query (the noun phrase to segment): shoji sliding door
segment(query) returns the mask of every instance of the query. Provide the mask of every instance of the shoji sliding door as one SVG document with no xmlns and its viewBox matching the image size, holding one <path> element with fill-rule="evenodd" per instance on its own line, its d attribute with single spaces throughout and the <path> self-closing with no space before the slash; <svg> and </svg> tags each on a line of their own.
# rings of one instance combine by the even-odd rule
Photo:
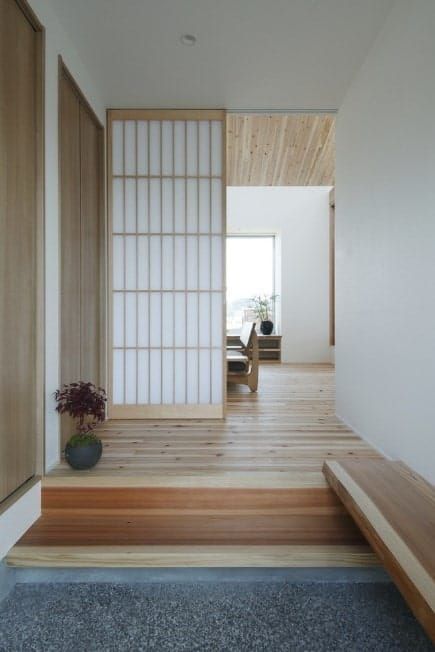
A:
<svg viewBox="0 0 435 652">
<path fill-rule="evenodd" d="M 110 147 L 109 156 L 109 185 L 111 224 L 110 274 L 111 278 L 111 325 L 109 358 L 111 363 L 110 418 L 215 418 L 223 416 L 224 394 L 224 286 L 225 180 L 224 173 L 225 151 L 225 115 L 223 111 L 114 110 L 109 112 Z"/>
</svg>

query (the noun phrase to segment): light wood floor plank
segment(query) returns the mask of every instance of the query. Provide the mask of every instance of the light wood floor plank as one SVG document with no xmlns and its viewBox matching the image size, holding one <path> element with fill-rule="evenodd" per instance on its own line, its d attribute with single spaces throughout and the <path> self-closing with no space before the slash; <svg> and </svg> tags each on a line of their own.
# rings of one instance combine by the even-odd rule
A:
<svg viewBox="0 0 435 652">
<path fill-rule="evenodd" d="M 192 567 L 371 567 L 379 564 L 376 557 L 367 546 L 190 546 L 87 546 L 83 547 L 53 546 L 15 546 L 8 556 L 8 564 L 17 567 Z"/>
</svg>

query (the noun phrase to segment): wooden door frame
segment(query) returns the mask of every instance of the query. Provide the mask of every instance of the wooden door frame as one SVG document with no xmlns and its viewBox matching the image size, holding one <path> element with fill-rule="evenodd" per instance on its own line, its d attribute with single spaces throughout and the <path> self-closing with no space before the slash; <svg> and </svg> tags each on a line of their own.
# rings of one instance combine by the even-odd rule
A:
<svg viewBox="0 0 435 652">
<path fill-rule="evenodd" d="M 35 163 L 36 173 L 36 313 L 35 317 L 36 373 L 36 415 L 35 432 L 36 442 L 35 475 L 42 475 L 45 471 L 45 326 L 45 307 L 46 303 L 45 290 L 45 28 L 39 20 L 37 16 L 26 0 L 14 0 L 17 5 L 35 32 L 36 42 L 35 71 L 36 77 L 35 120 L 36 142 L 36 159 Z"/>
<path fill-rule="evenodd" d="M 335 287 L 335 187 L 329 192 L 329 346 L 335 346 L 335 294 L 336 296 Z"/>
<path fill-rule="evenodd" d="M 65 63 L 60 53 L 58 59 L 58 168 L 59 188 L 58 199 L 59 221 L 60 226 L 58 244 L 61 253 L 62 235 L 62 206 L 61 183 L 62 158 L 61 153 L 61 87 L 62 79 L 66 79 L 82 105 L 90 115 L 98 130 L 99 140 L 99 153 L 98 157 L 99 165 L 99 204 L 100 226 L 100 345 L 99 357 L 100 361 L 100 385 L 107 387 L 108 378 L 107 371 L 107 269 L 106 259 L 107 255 L 106 241 L 107 237 L 106 192 L 105 143 L 105 128 Z M 60 352 L 59 363 L 59 376 L 61 379 L 61 357 L 62 353 L 60 345 L 61 331 L 61 322 L 60 320 L 59 339 L 59 348 Z M 60 443 L 62 440 L 62 435 L 60 431 L 59 436 Z"/>
</svg>

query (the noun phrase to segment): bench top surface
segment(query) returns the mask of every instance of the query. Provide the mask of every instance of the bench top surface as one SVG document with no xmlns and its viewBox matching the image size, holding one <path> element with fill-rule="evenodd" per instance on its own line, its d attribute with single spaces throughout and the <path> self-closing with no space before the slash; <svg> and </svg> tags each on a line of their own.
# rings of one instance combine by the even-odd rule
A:
<svg viewBox="0 0 435 652">
<path fill-rule="evenodd" d="M 379 555 L 409 603 L 412 598 L 406 590 L 408 583 L 419 593 L 419 597 L 427 607 L 433 619 L 433 629 L 435 633 L 435 488 L 401 462 L 385 460 L 361 460 L 335 460 L 325 462 L 324 473 L 329 483 L 336 492 Z"/>
</svg>

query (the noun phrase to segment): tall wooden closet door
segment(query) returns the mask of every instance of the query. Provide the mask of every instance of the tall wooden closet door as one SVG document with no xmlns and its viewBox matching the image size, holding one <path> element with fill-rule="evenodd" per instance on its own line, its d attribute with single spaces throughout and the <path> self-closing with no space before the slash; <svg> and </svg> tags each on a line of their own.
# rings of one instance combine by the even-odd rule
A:
<svg viewBox="0 0 435 652">
<path fill-rule="evenodd" d="M 80 105 L 80 142 L 81 146 L 80 169 L 81 229 L 81 291 L 81 376 L 97 384 L 102 383 L 102 358 L 104 354 L 102 336 L 103 319 L 102 308 L 102 262 L 104 243 L 104 233 L 101 217 L 101 180 L 104 172 L 101 168 L 101 135 L 100 130 L 86 108 Z"/>
<path fill-rule="evenodd" d="M 224 398 L 223 344 L 224 340 L 224 262 L 225 212 L 224 135 L 225 113 L 221 111 L 115 110 L 108 115 L 111 138 L 109 185 L 111 193 L 111 343 L 110 358 L 112 366 L 110 415 L 114 418 L 219 418 L 223 416 Z"/>
<path fill-rule="evenodd" d="M 97 385 L 104 384 L 104 369 L 102 352 L 104 345 L 103 325 L 104 285 L 103 261 L 104 253 L 104 208 L 102 200 L 104 174 L 102 153 L 103 141 L 102 127 L 91 112 L 68 73 L 61 69 L 60 84 L 60 145 L 61 179 L 61 383 L 69 383 L 81 380 L 93 382 Z M 68 417 L 62 417 L 62 438 L 64 442 L 74 432 L 74 425 Z"/>
<path fill-rule="evenodd" d="M 38 153 L 37 136 L 37 49 L 36 32 L 15 0 L 0 0 L 0 266 L 0 502 L 35 474 L 36 460 L 37 402 L 37 386 L 40 380 L 37 376 L 38 265 L 37 256 L 38 219 L 37 196 Z"/>
<path fill-rule="evenodd" d="M 68 79 L 62 77 L 60 83 L 60 155 L 61 159 L 60 178 L 61 209 L 61 383 L 75 382 L 81 378 L 81 289 L 80 285 L 81 273 L 81 208 L 80 185 L 80 103 Z M 62 428 L 66 436 L 71 433 L 66 432 L 72 425 L 66 416 L 63 420 Z"/>
</svg>

